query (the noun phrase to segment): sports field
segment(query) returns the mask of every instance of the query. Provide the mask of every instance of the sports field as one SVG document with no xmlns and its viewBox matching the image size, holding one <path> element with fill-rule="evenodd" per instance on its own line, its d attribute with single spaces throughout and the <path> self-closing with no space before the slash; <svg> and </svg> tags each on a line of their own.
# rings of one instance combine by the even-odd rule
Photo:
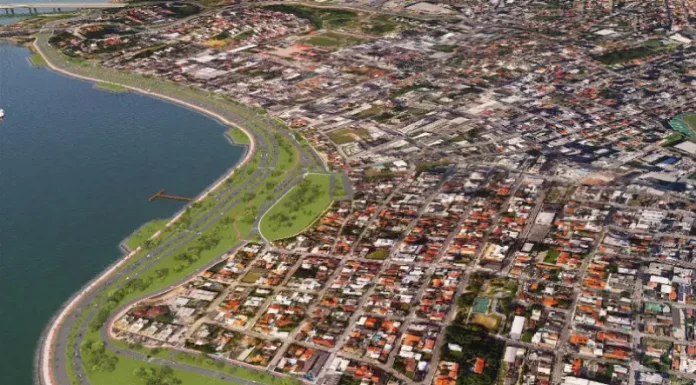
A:
<svg viewBox="0 0 696 385">
<path fill-rule="evenodd" d="M 486 313 L 490 302 L 490 300 L 486 298 L 477 298 L 474 304 L 473 309 L 473 313 Z"/>
</svg>

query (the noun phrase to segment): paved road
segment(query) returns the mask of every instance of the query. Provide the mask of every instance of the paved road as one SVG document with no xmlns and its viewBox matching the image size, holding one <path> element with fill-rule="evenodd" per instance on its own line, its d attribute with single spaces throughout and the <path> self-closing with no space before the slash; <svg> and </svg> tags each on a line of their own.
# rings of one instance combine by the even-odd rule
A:
<svg viewBox="0 0 696 385">
<path fill-rule="evenodd" d="M 70 332 L 77 322 L 78 314 L 108 289 L 113 289 L 118 280 L 125 275 L 135 276 L 146 271 L 161 259 L 170 256 L 181 248 L 198 237 L 201 232 L 214 225 L 218 218 L 217 213 L 223 214 L 238 203 L 240 193 L 245 190 L 260 187 L 270 175 L 272 169 L 277 165 L 278 145 L 274 135 L 262 136 L 260 131 L 279 126 L 277 122 L 271 122 L 272 118 L 265 115 L 241 116 L 232 111 L 220 107 L 219 102 L 215 101 L 211 106 L 206 106 L 240 126 L 245 127 L 252 133 L 259 146 L 257 150 L 264 154 L 275 154 L 272 164 L 268 165 L 268 156 L 262 157 L 261 164 L 242 184 L 224 187 L 218 194 L 213 208 L 194 221 L 188 231 L 175 234 L 145 256 L 141 255 L 137 260 L 121 271 L 87 292 L 61 326 L 56 335 L 52 365 L 56 382 L 61 385 L 70 383 L 66 368 L 68 354 L 73 354 L 73 364 L 82 384 L 88 384 L 82 365 L 79 348 L 89 321 L 95 316 L 97 309 L 93 309 L 82 324 L 73 347 L 68 347 Z M 280 131 L 298 151 L 302 168 L 312 168 L 325 170 L 325 166 L 314 151 L 308 153 L 300 146 L 295 137 L 284 131 Z M 275 199 L 263 203 L 261 208 L 262 212 L 272 206 L 284 192 L 290 189 L 300 180 L 296 177 L 288 176 L 275 187 Z M 50 53 L 51 48 L 47 43 L 48 35 L 36 40 L 42 52 Z M 47 57 L 55 65 L 67 64 L 61 62 L 54 57 Z M 205 371 L 207 375 L 217 374 L 198 367 L 197 371 Z M 117 349 L 109 342 L 107 346 L 113 350 Z M 196 100 L 191 102 L 200 106 L 200 100 Z M 173 285 L 162 291 L 170 289 Z M 69 69 L 66 65 L 63 69 Z"/>
</svg>

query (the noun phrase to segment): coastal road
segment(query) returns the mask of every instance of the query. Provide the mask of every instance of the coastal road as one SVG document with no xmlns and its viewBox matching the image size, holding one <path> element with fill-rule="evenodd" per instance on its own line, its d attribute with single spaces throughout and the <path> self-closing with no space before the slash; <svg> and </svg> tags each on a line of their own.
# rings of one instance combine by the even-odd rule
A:
<svg viewBox="0 0 696 385">
<path fill-rule="evenodd" d="M 76 371 L 78 375 L 82 375 L 81 382 L 87 384 L 79 354 L 79 346 L 84 335 L 84 331 L 78 334 L 74 346 L 68 347 L 70 333 L 78 319 L 78 314 L 86 309 L 87 305 L 95 301 L 100 294 L 109 289 L 124 275 L 135 275 L 146 270 L 153 265 L 161 258 L 168 256 L 177 250 L 180 243 L 186 244 L 188 240 L 193 240 L 199 231 L 192 231 L 187 233 L 179 234 L 151 253 L 155 254 L 160 250 L 174 249 L 153 259 L 142 256 L 119 273 L 109 277 L 93 287 L 81 291 L 81 297 L 67 315 L 55 334 L 55 342 L 53 346 L 53 360 L 48 357 L 44 357 L 44 351 L 39 357 L 41 366 L 47 361 L 53 361 L 54 385 L 70 383 L 66 368 L 67 354 L 73 354 Z M 236 191 L 243 191 L 251 181 L 257 181 L 253 186 L 258 186 L 267 179 L 272 167 L 259 167 L 254 173 L 241 187 L 237 185 Z M 226 119 L 242 127 L 249 127 L 249 117 L 241 117 L 229 111 L 223 111 L 219 108 L 212 108 L 217 119 L 221 112 Z M 325 169 L 322 163 L 317 164 L 318 156 L 313 152 L 308 154 L 301 146 L 295 146 L 300 154 L 300 163 L 304 166 L 310 166 Z M 260 145 L 259 149 L 274 154 L 274 162 L 278 159 L 278 145 L 276 141 L 270 138 L 265 144 L 257 132 L 254 136 Z M 293 187 L 298 178 L 286 179 L 276 186 L 276 190 L 288 190 Z M 42 53 L 52 49 L 47 43 L 48 36 L 37 40 L 37 49 Z M 206 216 L 198 220 L 197 223 L 205 222 L 218 210 L 209 210 Z M 220 205 L 231 206 L 227 202 L 236 194 L 229 194 L 228 199 L 217 203 L 216 208 Z M 196 100 L 186 104 L 198 105 L 200 111 L 206 108 L 200 105 L 200 101 Z M 285 132 L 281 133 L 289 139 L 296 142 L 294 137 Z M 263 207 L 271 207 L 276 201 L 264 203 Z M 266 124 L 268 117 L 263 115 L 259 120 Z M 173 98 L 162 95 L 153 95 L 157 97 L 163 97 L 169 101 Z M 59 64 L 47 57 L 45 58 L 54 65 Z M 48 385 L 45 378 L 41 375 L 42 383 Z M 150 91 L 139 90 L 144 93 L 152 95 Z M 253 125 L 261 124 L 257 119 Z M 94 317 L 93 311 L 87 318 Z M 282 196 L 281 193 L 273 196 Z M 115 348 L 109 344 L 110 349 Z"/>
<path fill-rule="evenodd" d="M 96 297 L 107 289 L 114 289 L 114 285 L 119 277 L 125 274 L 137 275 L 139 272 L 143 272 L 148 270 L 162 258 L 169 257 L 179 250 L 174 248 L 169 251 L 153 259 L 136 261 L 127 272 L 122 272 L 112 278 L 97 288 L 89 292 L 82 302 L 86 304 L 95 301 Z M 79 347 L 86 332 L 86 327 L 95 315 L 98 308 L 94 308 L 87 316 L 86 320 L 82 323 L 80 331 L 76 340 L 74 346 L 70 347 L 75 357 L 76 369 L 77 373 L 82 375 L 82 384 L 88 384 L 86 380 L 80 359 Z M 57 346 L 67 344 L 70 332 L 77 319 L 73 316 L 73 322 L 66 322 L 61 330 Z M 58 381 L 68 380 L 67 373 L 63 373 L 65 368 L 64 363 L 61 364 L 60 354 L 57 356 L 55 368 Z M 252 190 L 263 183 L 268 175 L 259 175 L 259 178 L 249 178 L 245 185 L 252 181 L 257 181 L 251 187 Z M 188 277 L 178 282 L 167 287 L 153 294 L 159 294 L 168 291 L 189 279 Z M 109 343 L 109 339 L 103 339 L 109 349 L 122 354 L 123 349 L 119 349 Z M 212 221 L 202 228 L 197 228 L 196 232 L 186 234 L 194 234 L 205 230 L 213 225 L 216 221 Z M 198 368 L 198 372 L 204 372 L 208 375 L 219 375 L 212 370 L 202 369 Z M 287 189 L 293 188 L 294 183 L 280 183 Z M 232 208 L 239 202 L 237 198 L 227 207 Z M 211 209 L 208 213 L 214 213 L 208 216 L 213 215 L 219 211 L 216 209 Z M 126 306 L 129 306 L 138 301 L 134 301 Z M 195 236 L 189 238 L 189 240 L 194 240 Z M 64 351 L 65 355 L 71 353 Z M 81 305 L 78 310 L 83 310 Z M 272 205 L 273 201 L 266 205 Z M 216 259 L 213 264 L 219 262 Z M 184 245 L 189 242 L 183 242 Z"/>
</svg>

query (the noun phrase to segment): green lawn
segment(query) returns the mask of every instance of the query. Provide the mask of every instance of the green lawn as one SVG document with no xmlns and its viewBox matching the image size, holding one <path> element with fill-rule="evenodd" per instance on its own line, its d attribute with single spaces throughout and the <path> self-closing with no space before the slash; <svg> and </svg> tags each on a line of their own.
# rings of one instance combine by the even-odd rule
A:
<svg viewBox="0 0 696 385">
<path fill-rule="evenodd" d="M 332 48 L 347 45 L 352 45 L 359 44 L 362 40 L 354 37 L 330 32 L 315 35 L 301 41 L 303 43 L 312 45 L 320 47 Z"/>
<path fill-rule="evenodd" d="M 380 260 L 384 260 L 389 255 L 389 251 L 391 251 L 387 248 L 381 248 L 373 251 L 366 255 L 365 259 Z"/>
<path fill-rule="evenodd" d="M 321 47 L 337 47 L 341 45 L 340 40 L 324 35 L 316 35 L 318 36 L 313 36 L 307 39 L 302 40 L 302 43 L 308 44 Z"/>
<path fill-rule="evenodd" d="M 260 225 L 260 231 L 267 240 L 278 240 L 296 235 L 314 222 L 321 213 L 330 205 L 329 188 L 330 174 L 308 174 L 300 184 L 296 186 L 269 210 L 262 219 Z"/>
<path fill-rule="evenodd" d="M 283 378 L 265 374 L 263 372 L 226 364 L 224 362 L 211 359 L 201 355 L 193 355 L 185 353 L 175 353 L 174 358 L 175 361 L 187 364 L 230 374 L 239 378 L 264 384 L 273 385 L 297 385 L 300 381 L 287 377 Z"/>
<path fill-rule="evenodd" d="M 243 277 L 241 281 L 242 283 L 253 284 L 256 282 L 261 275 L 261 273 L 257 272 L 250 271 Z"/>
<path fill-rule="evenodd" d="M 133 250 L 139 246 L 143 245 L 143 243 L 164 226 L 169 220 L 163 219 L 156 219 L 146 223 L 126 239 L 125 243 L 127 247 L 131 250 Z"/>
<path fill-rule="evenodd" d="M 31 55 L 29 59 L 32 65 L 38 67 L 43 67 L 47 66 L 47 63 L 41 54 L 35 53 Z"/>
<path fill-rule="evenodd" d="M 332 194 L 334 199 L 339 199 L 345 197 L 346 197 L 346 193 L 344 183 L 343 173 L 341 172 L 337 172 L 336 174 L 335 172 L 334 188 Z"/>
<path fill-rule="evenodd" d="M 118 363 L 113 371 L 96 371 L 90 372 L 89 377 L 90 381 L 94 384 L 103 385 L 145 385 L 144 381 L 136 377 L 134 373 L 139 367 L 150 368 L 158 368 L 159 366 L 120 355 L 118 358 Z M 230 382 L 218 378 L 210 377 L 190 372 L 174 369 L 174 376 L 182 381 L 182 385 L 229 385 Z"/>
<path fill-rule="evenodd" d="M 98 89 L 110 92 L 119 93 L 129 92 L 128 91 L 128 89 L 124 87 L 111 83 L 105 82 L 102 82 L 95 84 L 95 88 Z"/>
<path fill-rule="evenodd" d="M 608 65 L 612 65 L 619 64 L 638 59 L 642 59 L 647 57 L 655 53 L 650 48 L 643 46 L 639 46 L 637 47 L 614 51 L 593 57 L 594 59 L 599 61 L 604 64 Z"/>
<path fill-rule="evenodd" d="M 560 254 L 560 251 L 553 249 L 549 250 L 548 249 L 546 256 L 544 257 L 544 261 L 545 263 L 554 264 L 556 263 Z"/>
<path fill-rule="evenodd" d="M 236 127 L 230 127 L 226 132 L 227 135 L 234 143 L 239 144 L 250 145 L 251 141 L 249 137 L 240 129 Z"/>
<path fill-rule="evenodd" d="M 682 116 L 683 121 L 692 131 L 696 132 L 696 114 L 687 114 Z"/>
<path fill-rule="evenodd" d="M 664 139 L 664 143 L 661 145 L 664 147 L 668 147 L 680 141 L 684 138 L 681 134 L 677 133 L 673 133 Z"/>
</svg>

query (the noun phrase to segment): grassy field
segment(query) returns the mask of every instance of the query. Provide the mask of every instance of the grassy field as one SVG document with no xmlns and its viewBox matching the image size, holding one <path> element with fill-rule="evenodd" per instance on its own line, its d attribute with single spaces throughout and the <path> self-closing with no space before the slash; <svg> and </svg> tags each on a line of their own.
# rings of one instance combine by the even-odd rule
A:
<svg viewBox="0 0 696 385">
<path fill-rule="evenodd" d="M 252 271 L 250 271 L 243 277 L 241 281 L 242 283 L 253 284 L 256 282 L 261 275 L 261 273 Z"/>
<path fill-rule="evenodd" d="M 392 32 L 397 29 L 400 24 L 394 16 L 381 14 L 374 16 L 365 21 L 361 26 L 361 30 L 365 33 L 369 33 L 379 35 L 388 33 Z"/>
<path fill-rule="evenodd" d="M 133 250 L 139 246 L 143 245 L 143 243 L 165 225 L 169 221 L 165 219 L 156 219 L 146 223 L 140 228 L 126 239 L 125 244 L 129 249 Z"/>
<path fill-rule="evenodd" d="M 328 32 L 320 34 L 314 35 L 308 38 L 300 41 L 303 43 L 320 47 L 333 48 L 350 45 L 360 44 L 362 40 L 354 37 L 331 32 Z"/>
<path fill-rule="evenodd" d="M 332 131 L 327 134 L 332 141 L 337 144 L 344 144 L 353 142 L 362 139 L 370 139 L 369 132 L 364 128 L 351 129 L 349 128 L 341 128 L 336 130 Z"/>
<path fill-rule="evenodd" d="M 560 254 L 560 251 L 554 249 L 548 250 L 543 259 L 544 263 L 555 264 L 557 261 Z"/>
<path fill-rule="evenodd" d="M 346 197 L 346 193 L 344 183 L 343 173 L 338 171 L 335 175 L 334 188 L 332 192 L 333 198 L 335 199 L 339 199 L 345 197 Z"/>
<path fill-rule="evenodd" d="M 607 65 L 611 65 L 620 64 L 638 59 L 643 59 L 653 55 L 662 53 L 673 50 L 680 44 L 664 42 L 662 39 L 651 39 L 639 46 L 621 50 L 614 51 L 593 57 L 595 59 Z"/>
<path fill-rule="evenodd" d="M 226 132 L 227 136 L 232 139 L 233 143 L 239 144 L 250 145 L 251 141 L 249 137 L 240 129 L 236 127 L 230 127 Z"/>
<path fill-rule="evenodd" d="M 407 18 L 381 14 L 373 14 L 365 12 L 358 12 L 328 7 L 324 6 L 320 7 L 303 6 L 299 5 L 279 4 L 281 5 L 269 5 L 264 8 L 287 13 L 293 14 L 299 17 L 307 19 L 313 25 L 315 29 L 333 30 L 338 29 L 346 31 L 348 30 L 373 35 L 382 35 L 396 31 L 405 28 L 412 27 Z"/>
<path fill-rule="evenodd" d="M 112 371 L 97 371 L 91 372 L 89 376 L 90 380 L 93 384 L 104 385 L 121 385 L 130 384 L 135 385 L 144 383 L 142 380 L 135 376 L 134 372 L 139 368 L 159 368 L 159 366 L 124 356 L 119 356 L 116 368 Z M 174 377 L 179 379 L 183 385 L 229 385 L 230 382 L 218 378 L 210 377 L 186 371 L 174 369 Z"/>
<path fill-rule="evenodd" d="M 264 237 L 269 240 L 277 240 L 294 236 L 313 223 L 316 218 L 330 205 L 329 190 L 330 174 L 308 174 L 299 185 L 295 187 L 271 208 L 262 219 L 259 228 Z"/>
<path fill-rule="evenodd" d="M 673 133 L 664 139 L 664 143 L 661 145 L 664 147 L 668 147 L 680 141 L 685 137 L 678 133 Z"/>
<path fill-rule="evenodd" d="M 225 364 L 224 362 L 211 359 L 201 355 L 193 355 L 185 353 L 175 353 L 174 358 L 175 361 L 212 370 L 218 371 L 222 373 L 229 373 L 234 376 L 245 380 L 254 381 L 262 384 L 273 385 L 297 385 L 301 382 L 288 377 L 276 377 L 271 375 L 267 375 L 262 372 Z"/>
<path fill-rule="evenodd" d="M 687 114 L 682 117 L 682 119 L 692 131 L 696 132 L 696 114 Z"/>
<path fill-rule="evenodd" d="M 263 7 L 272 10 L 292 14 L 298 17 L 304 18 L 311 22 L 316 29 L 331 27 L 349 27 L 353 25 L 358 15 L 356 12 L 338 9 L 308 7 L 296 5 L 278 4 L 280 5 L 271 5 Z"/>
<path fill-rule="evenodd" d="M 359 139 L 359 137 L 352 133 L 350 129 L 344 128 L 332 131 L 327 134 L 329 138 L 336 144 L 344 144 L 353 142 Z"/>
<path fill-rule="evenodd" d="M 30 61 L 33 66 L 39 67 L 43 67 L 47 66 L 47 62 L 45 60 L 40 54 L 36 53 L 33 53 L 29 58 Z"/>
<path fill-rule="evenodd" d="M 95 88 L 98 89 L 110 92 L 119 93 L 129 92 L 128 91 L 128 89 L 124 87 L 111 83 L 105 82 L 102 82 L 95 84 Z"/>
</svg>

